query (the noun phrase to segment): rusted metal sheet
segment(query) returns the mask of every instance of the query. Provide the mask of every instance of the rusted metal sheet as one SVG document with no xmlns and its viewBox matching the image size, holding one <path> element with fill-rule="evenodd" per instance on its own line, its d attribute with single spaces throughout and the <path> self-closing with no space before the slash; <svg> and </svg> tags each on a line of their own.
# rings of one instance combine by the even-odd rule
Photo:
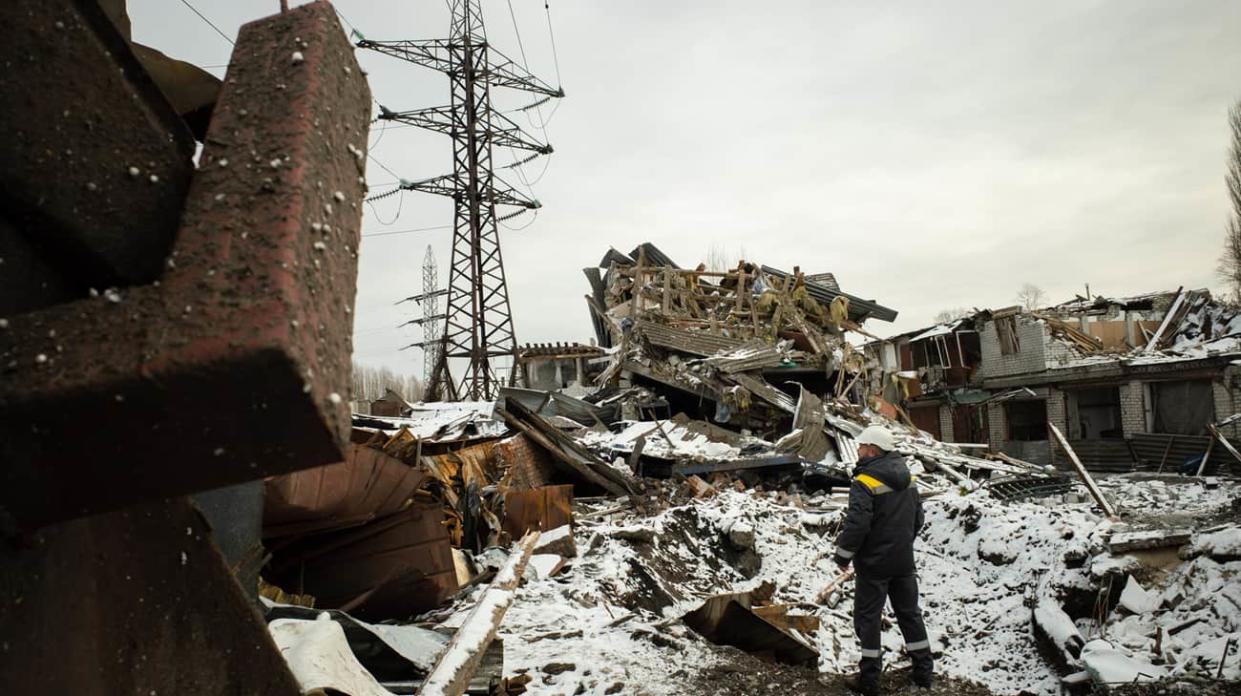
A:
<svg viewBox="0 0 1241 696">
<path fill-rule="evenodd" d="M 29 536 L 20 548 L 6 543 L 0 550 L 0 694 L 73 694 L 83 696 L 110 696 L 116 694 L 205 694 L 294 696 L 301 693 L 254 606 L 248 602 L 213 543 L 210 529 L 186 499 L 180 498 L 51 526 Z"/>
<path fill-rule="evenodd" d="M 425 472 L 410 466 L 378 449 L 351 443 L 348 447 L 346 460 L 338 463 L 289 473 L 269 479 L 266 484 L 263 518 L 264 536 L 270 538 L 360 525 L 377 518 L 393 514 L 409 503 L 427 476 Z"/>
<path fill-rule="evenodd" d="M 285 590 L 315 596 L 318 607 L 343 609 L 362 619 L 386 619 L 411 616 L 436 607 L 458 587 L 442 508 L 437 504 L 416 504 L 397 513 L 354 528 L 306 536 L 282 547 L 273 547 L 274 556 L 270 569 L 272 579 Z"/>
<path fill-rule="evenodd" d="M 512 539 L 518 539 L 531 530 L 545 531 L 569 524 L 572 519 L 571 508 L 573 497 L 573 485 L 558 485 L 538 488 L 530 490 L 511 490 L 505 494 L 505 516 L 503 522 L 503 529 Z"/>
<path fill-rule="evenodd" d="M 5 147 L 0 150 L 0 201 L 5 215 L 33 245 L 72 270 L 80 289 L 148 283 L 158 278 L 175 236 L 193 170 L 194 143 L 187 128 L 143 68 L 120 33 L 96 3 L 83 0 L 9 0 L 0 10 L 7 37 L 0 45 L 0 104 L 0 132 L 5 133 Z"/>
<path fill-rule="evenodd" d="M 366 83 L 330 5 L 320 1 L 243 26 L 184 211 L 175 247 L 161 282 L 11 317 L 0 337 L 0 460 L 13 463 L 0 470 L 0 507 L 27 528 L 157 498 L 178 495 L 342 460 L 349 432 L 348 397 L 352 324 L 349 313 L 354 297 L 370 97 Z M 107 139 L 91 156 L 107 156 Z"/>
</svg>

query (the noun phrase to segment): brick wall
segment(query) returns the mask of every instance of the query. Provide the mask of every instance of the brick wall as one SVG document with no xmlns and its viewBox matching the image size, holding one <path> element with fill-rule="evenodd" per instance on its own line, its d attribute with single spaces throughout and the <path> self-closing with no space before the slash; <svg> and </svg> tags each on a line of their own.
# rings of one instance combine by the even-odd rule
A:
<svg viewBox="0 0 1241 696">
<path fill-rule="evenodd" d="M 1120 403 L 1123 434 L 1129 436 L 1135 433 L 1143 433 L 1148 431 L 1145 409 L 1145 392 L 1144 385 L 1138 381 L 1132 381 L 1125 384 L 1120 385 L 1118 390 Z"/>
<path fill-rule="evenodd" d="M 1222 420 L 1239 411 L 1238 406 L 1241 402 L 1241 391 L 1233 386 L 1235 373 L 1233 367 L 1229 367 L 1225 372 L 1222 380 L 1213 382 L 1213 390 L 1215 413 L 1215 420 Z M 1228 438 L 1237 437 L 1241 430 L 1236 422 L 1225 426 L 1220 426 L 1220 432 Z"/>
<path fill-rule="evenodd" d="M 988 413 L 989 441 L 992 450 L 1001 451 L 1007 437 L 1007 430 L 1006 415 L 1002 403 L 991 402 L 987 404 Z"/>
<path fill-rule="evenodd" d="M 1054 425 L 1068 438 L 1066 399 L 1064 392 L 1059 389 L 1053 388 L 1048 388 L 1046 396 L 1047 417 L 1048 423 Z"/>
<path fill-rule="evenodd" d="M 941 404 L 939 407 L 939 416 L 941 441 L 948 442 L 955 442 L 956 440 L 951 407 L 947 404 Z"/>
<path fill-rule="evenodd" d="M 982 358 L 979 374 L 982 379 L 1044 371 L 1047 365 L 1045 354 L 1049 338 L 1042 323 L 1021 317 L 1016 317 L 1019 352 L 1014 354 L 1006 355 L 1002 353 L 995 322 L 989 321 L 985 323 L 980 333 Z"/>
</svg>

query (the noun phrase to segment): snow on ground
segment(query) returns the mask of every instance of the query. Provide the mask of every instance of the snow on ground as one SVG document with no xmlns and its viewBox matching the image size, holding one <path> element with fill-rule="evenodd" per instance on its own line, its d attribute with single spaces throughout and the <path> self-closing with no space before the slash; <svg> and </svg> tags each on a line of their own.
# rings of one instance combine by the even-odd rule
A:
<svg viewBox="0 0 1241 696">
<path fill-rule="evenodd" d="M 838 570 L 830 559 L 835 526 L 842 514 L 824 497 L 810 498 L 802 508 L 776 502 L 782 494 L 726 491 L 708 499 L 684 501 L 647 518 L 634 513 L 580 522 L 575 531 L 579 554 L 559 576 L 527 583 L 503 622 L 506 676 L 526 670 L 536 678 L 527 686 L 530 694 L 604 693 L 622 683 L 625 693 L 666 694 L 693 693 L 694 675 L 724 663 L 729 653 L 705 641 L 676 620 L 714 593 L 749 590 L 766 580 L 777 585 L 774 603 L 803 604 L 823 619 L 815 640 L 821 652 L 820 672 L 841 673 L 853 671 L 859 653 L 850 618 L 851 591 L 836 609 L 808 605 Z M 1140 567 L 1139 554 L 1114 558 L 1105 550 L 1107 534 L 1126 525 L 1102 518 L 1089 503 L 1052 501 L 1002 504 L 981 493 L 936 496 L 925 501 L 928 522 L 918 545 L 922 605 L 942 674 L 978 682 L 998 693 L 1058 694 L 1060 674 L 1039 654 L 1031 626 L 1032 608 L 1042 599 L 1064 607 L 1087 642 L 1096 668 L 1107 670 L 1148 663 L 1157 627 L 1163 630 L 1164 669 L 1173 674 L 1214 673 L 1228 637 L 1241 638 L 1241 561 L 1212 559 L 1210 549 L 1230 545 L 1239 532 L 1235 524 L 1194 539 L 1204 554 L 1142 575 L 1142 585 L 1161 608 L 1137 616 L 1121 608 L 1109 613 L 1102 629 L 1089 619 L 1101 577 Z M 1215 518 L 1215 526 L 1241 488 L 1230 482 L 1210 490 L 1190 479 L 1148 480 L 1114 477 L 1100 483 L 1123 510 L 1138 511 L 1137 519 Z M 900 654 L 903 641 L 894 625 L 883 633 L 888 669 L 907 664 Z M 1224 676 L 1241 679 L 1235 646 Z M 571 663 L 573 668 L 551 676 L 541 669 L 552 663 Z M 1124 577 L 1113 586 L 1119 597 Z"/>
</svg>

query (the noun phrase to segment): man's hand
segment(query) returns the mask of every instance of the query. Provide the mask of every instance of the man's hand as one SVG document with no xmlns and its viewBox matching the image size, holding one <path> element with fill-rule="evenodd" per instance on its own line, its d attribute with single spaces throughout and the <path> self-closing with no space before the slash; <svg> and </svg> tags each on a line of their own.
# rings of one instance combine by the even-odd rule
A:
<svg viewBox="0 0 1241 696">
<path fill-rule="evenodd" d="M 850 559 L 844 558 L 838 554 L 833 554 L 833 560 L 838 566 L 842 571 L 849 567 L 850 563 Z"/>
</svg>

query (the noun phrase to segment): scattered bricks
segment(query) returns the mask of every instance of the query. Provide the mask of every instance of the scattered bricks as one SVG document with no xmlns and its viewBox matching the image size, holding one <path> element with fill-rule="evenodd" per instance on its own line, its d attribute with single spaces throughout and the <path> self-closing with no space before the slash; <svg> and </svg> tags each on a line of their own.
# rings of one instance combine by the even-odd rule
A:
<svg viewBox="0 0 1241 696">
<path fill-rule="evenodd" d="M 157 278 L 174 238 L 193 168 L 194 144 L 189 132 L 132 53 L 126 42 L 96 3 L 67 0 L 11 0 L 0 10 L 7 36 L 0 48 L 0 60 L 6 67 L 0 74 L 0 132 L 5 133 L 5 147 L 0 150 L 0 201 L 6 217 L 30 243 L 86 288 L 149 283 Z M 130 177 L 129 167 L 139 168 L 142 177 Z"/>
<path fill-rule="evenodd" d="M 203 168 L 195 175 L 167 272 L 158 286 L 144 286 L 9 318 L 9 329 L 0 332 L 0 449 L 0 508 L 26 527 L 339 461 L 349 434 L 350 309 L 353 305 L 370 94 L 330 4 L 317 2 L 247 25 L 241 30 L 202 157 Z M 303 64 L 291 65 L 286 57 L 295 47 L 306 55 Z M 278 157 L 289 163 L 277 170 L 258 165 Z"/>
</svg>

